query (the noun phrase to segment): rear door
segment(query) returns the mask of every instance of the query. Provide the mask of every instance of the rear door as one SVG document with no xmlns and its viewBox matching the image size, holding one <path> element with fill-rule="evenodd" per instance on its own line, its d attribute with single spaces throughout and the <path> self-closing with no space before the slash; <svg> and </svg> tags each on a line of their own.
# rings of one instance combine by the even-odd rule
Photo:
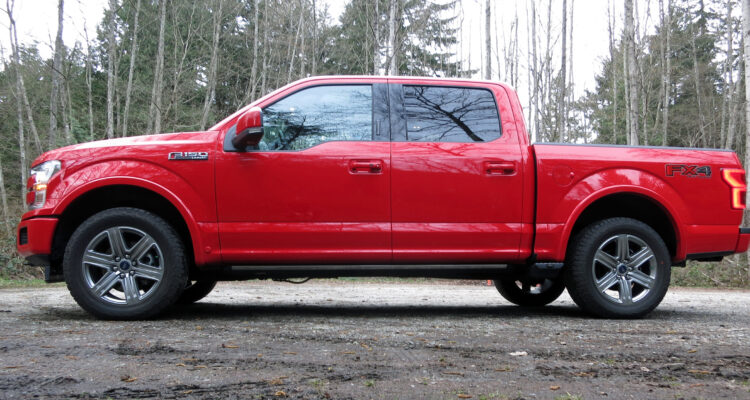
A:
<svg viewBox="0 0 750 400">
<path fill-rule="evenodd" d="M 235 264 L 279 263 L 299 264 L 322 263 L 386 263 L 391 261 L 390 220 L 390 151 L 386 84 L 318 85 L 299 89 L 269 104 L 262 104 L 264 136 L 258 149 L 241 152 L 234 151 L 228 139 L 234 132 L 230 129 L 225 140 L 224 150 L 217 161 L 217 206 L 223 262 Z"/>
<path fill-rule="evenodd" d="M 464 86 L 412 84 L 405 82 L 389 84 L 393 141 L 391 145 L 392 169 L 392 228 L 394 261 L 402 263 L 414 262 L 431 263 L 509 262 L 517 260 L 522 227 L 522 198 L 523 176 L 521 153 L 515 135 L 503 135 L 503 124 L 513 127 L 512 113 L 508 110 L 507 121 L 501 121 L 497 97 L 506 95 L 501 88 L 489 90 L 485 87 L 468 83 Z M 503 106 L 508 104 L 507 98 L 503 98 Z"/>
</svg>

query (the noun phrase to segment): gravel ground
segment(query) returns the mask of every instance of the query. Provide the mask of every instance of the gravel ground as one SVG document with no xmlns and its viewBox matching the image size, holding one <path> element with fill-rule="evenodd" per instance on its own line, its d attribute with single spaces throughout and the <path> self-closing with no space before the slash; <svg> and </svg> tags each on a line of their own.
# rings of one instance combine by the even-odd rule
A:
<svg viewBox="0 0 750 400">
<path fill-rule="evenodd" d="M 160 320 L 115 323 L 95 320 L 76 306 L 64 287 L 0 290 L 0 398 L 297 398 L 410 399 L 415 398 L 540 399 L 750 398 L 750 292 L 671 289 L 662 305 L 646 319 L 633 321 L 595 320 L 582 315 L 566 295 L 548 307 L 528 311 L 509 304 L 491 287 L 450 282 L 392 283 L 313 281 L 304 285 L 270 282 L 221 283 L 211 295 L 194 305 L 173 310 Z"/>
</svg>

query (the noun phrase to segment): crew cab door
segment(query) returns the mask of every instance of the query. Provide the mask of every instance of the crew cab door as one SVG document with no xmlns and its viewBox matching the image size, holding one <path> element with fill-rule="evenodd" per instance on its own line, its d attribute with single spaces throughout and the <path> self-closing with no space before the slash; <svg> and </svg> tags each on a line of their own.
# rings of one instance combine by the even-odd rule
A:
<svg viewBox="0 0 750 400">
<path fill-rule="evenodd" d="M 503 125 L 514 126 L 511 111 L 501 122 L 497 96 L 506 94 L 502 89 L 490 90 L 480 85 L 452 86 L 433 86 L 397 81 L 390 85 L 392 135 L 392 216 L 393 256 L 395 262 L 458 263 L 510 262 L 519 258 L 519 243 L 521 238 L 523 170 L 521 152 L 515 135 L 503 134 Z M 505 108 L 507 100 L 501 103 Z"/>
<path fill-rule="evenodd" d="M 353 84 L 308 86 L 261 104 L 264 135 L 257 149 L 240 152 L 234 150 L 229 139 L 235 132 L 230 129 L 224 142 L 224 150 L 218 158 L 216 185 L 219 226 L 223 262 L 235 264 L 279 263 L 290 264 L 330 263 L 382 263 L 391 261 L 390 224 L 390 152 L 387 101 L 387 88 L 385 84 Z"/>
</svg>

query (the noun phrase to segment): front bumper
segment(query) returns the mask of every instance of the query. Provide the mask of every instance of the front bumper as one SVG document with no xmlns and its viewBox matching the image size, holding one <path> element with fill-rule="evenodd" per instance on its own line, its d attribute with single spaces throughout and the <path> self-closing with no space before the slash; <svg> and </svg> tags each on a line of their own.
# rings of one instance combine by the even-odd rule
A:
<svg viewBox="0 0 750 400">
<path fill-rule="evenodd" d="M 19 254 L 32 264 L 39 265 L 48 265 L 51 251 L 53 238 L 58 221 L 58 218 L 48 217 L 39 217 L 21 221 L 17 228 L 17 250 Z"/>
</svg>

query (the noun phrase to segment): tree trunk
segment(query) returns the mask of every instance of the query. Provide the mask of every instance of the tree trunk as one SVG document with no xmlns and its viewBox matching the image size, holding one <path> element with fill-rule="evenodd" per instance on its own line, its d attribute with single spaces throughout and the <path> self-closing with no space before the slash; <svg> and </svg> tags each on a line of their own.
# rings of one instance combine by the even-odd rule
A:
<svg viewBox="0 0 750 400">
<path fill-rule="evenodd" d="M 92 62 L 90 41 L 89 40 L 85 23 L 84 24 L 84 31 L 87 49 L 86 64 L 86 70 L 85 79 L 87 87 L 88 113 L 89 126 L 89 130 L 90 140 L 92 141 L 95 139 L 94 134 L 93 101 L 92 96 L 92 78 L 93 70 Z"/>
<path fill-rule="evenodd" d="M 208 79 L 204 101 L 203 111 L 200 124 L 201 130 L 205 130 L 213 99 L 215 95 L 216 80 L 218 60 L 218 52 L 221 33 L 222 14 L 223 0 L 217 0 L 218 6 L 218 10 L 216 9 L 212 10 L 213 18 L 213 26 L 212 49 L 207 80 Z"/>
<path fill-rule="evenodd" d="M 397 9 L 399 6 L 399 0 L 390 0 L 389 21 L 389 39 L 388 46 L 389 50 L 388 71 L 388 75 L 398 75 L 397 64 L 398 66 L 397 57 L 396 41 L 397 19 Z"/>
<path fill-rule="evenodd" d="M 372 25 L 373 33 L 373 75 L 381 75 L 380 52 L 380 46 L 381 42 L 380 37 L 380 21 L 379 0 L 374 0 L 374 16 Z"/>
<path fill-rule="evenodd" d="M 254 0 L 254 25 L 253 48 L 253 60 L 251 70 L 251 86 L 248 94 L 245 99 L 247 99 L 242 103 L 247 103 L 249 99 L 256 98 L 257 82 L 258 52 L 259 42 L 259 38 L 258 34 L 259 30 L 259 8 L 260 4 L 259 0 Z M 315 68 L 313 65 L 313 69 Z"/>
<path fill-rule="evenodd" d="M 567 0 L 563 0 L 562 5 L 562 33 L 561 69 L 559 81 L 560 83 L 558 103 L 558 116 L 557 120 L 558 132 L 558 142 L 565 142 L 565 136 L 567 117 L 566 101 L 567 101 L 566 91 L 567 63 Z"/>
<path fill-rule="evenodd" d="M 628 102 L 628 114 L 629 136 L 628 145 L 639 145 L 638 123 L 639 119 L 638 104 L 638 75 L 636 62 L 635 39 L 635 35 L 633 11 L 633 0 L 625 0 L 625 36 L 624 40 L 626 45 L 626 71 Z"/>
<path fill-rule="evenodd" d="M 160 0 L 160 8 L 159 17 L 160 23 L 156 62 L 149 115 L 148 131 L 151 133 L 157 133 L 161 132 L 162 108 L 163 75 L 164 65 L 164 42 L 166 14 L 166 4 L 167 0 Z"/>
<path fill-rule="evenodd" d="M 64 47 L 62 38 L 63 28 L 64 0 L 58 0 L 58 27 L 56 37 L 52 71 L 51 76 L 51 86 L 49 124 L 48 136 L 49 144 L 48 149 L 56 148 L 58 118 L 58 104 L 60 97 L 62 74 L 62 62 Z"/>
<path fill-rule="evenodd" d="M 10 216 L 8 208 L 7 195 L 4 180 L 2 163 L 0 159 L 0 197 L 2 201 L 3 218 L 4 226 L 5 230 L 8 235 L 12 235 L 12 224 L 10 220 Z M 25 185 L 21 188 L 25 190 Z"/>
<path fill-rule="evenodd" d="M 17 35 L 17 31 L 13 13 L 14 1 L 6 0 L 6 10 L 10 23 L 9 30 L 12 53 L 13 61 L 15 67 L 16 75 L 17 91 L 16 96 L 21 105 L 20 105 L 22 113 L 20 118 L 23 118 L 23 108 L 26 112 L 27 118 L 34 142 L 36 153 L 41 154 L 43 149 L 33 117 L 32 110 L 26 92 L 24 81 L 20 69 L 20 52 Z M 26 183 L 25 179 L 23 183 L 24 191 Z M 23 169 L 25 172 L 26 168 L 24 165 Z"/>
<path fill-rule="evenodd" d="M 699 139 L 704 148 L 706 145 L 705 117 L 703 111 L 703 107 L 701 95 L 700 72 L 698 64 L 696 41 L 694 31 L 691 35 L 691 44 L 693 64 L 694 86 L 695 86 L 696 98 L 698 109 L 698 114 L 700 138 Z"/>
<path fill-rule="evenodd" d="M 125 99 L 122 121 L 122 136 L 124 137 L 128 135 L 128 121 L 132 90 L 135 64 L 138 50 L 138 33 L 139 17 L 141 4 L 141 0 L 137 0 L 136 5 L 133 27 L 132 29 L 133 35 L 130 52 L 130 61 L 128 75 L 128 80 L 126 88 Z"/>
<path fill-rule="evenodd" d="M 317 74 L 317 62 L 316 64 L 318 54 L 317 51 L 317 34 L 318 36 L 317 29 L 317 7 L 316 0 L 312 0 L 313 22 L 313 36 L 312 41 L 313 39 L 312 50 L 312 61 L 311 72 L 313 76 Z"/>
<path fill-rule="evenodd" d="M 265 18 L 263 20 L 263 46 L 261 78 L 261 96 L 265 94 L 267 89 L 267 75 L 268 71 L 267 67 L 268 41 L 268 27 L 267 23 L 268 13 L 268 4 L 267 0 L 264 4 L 264 14 Z"/>
<path fill-rule="evenodd" d="M 671 82 L 670 84 L 671 69 L 671 0 L 667 0 L 666 13 L 663 7 L 663 0 L 659 0 L 662 30 L 662 58 L 661 62 L 662 66 L 662 82 L 663 88 L 662 93 L 663 97 L 662 114 L 662 146 L 667 146 L 668 142 L 669 112 Z"/>
<path fill-rule="evenodd" d="M 485 0 L 485 31 L 486 35 L 485 40 L 485 52 L 486 56 L 485 69 L 485 74 L 484 78 L 487 80 L 492 80 L 492 58 L 491 54 L 492 50 L 491 45 L 491 0 Z"/>
<path fill-rule="evenodd" d="M 614 47 L 615 48 L 614 34 L 616 21 L 615 14 L 612 9 L 613 7 L 611 0 L 608 0 L 608 24 L 609 44 L 610 62 L 612 70 L 611 85 L 613 109 L 612 115 L 613 119 L 612 132 L 612 143 L 617 145 L 617 113 L 618 109 L 617 82 L 617 77 L 616 72 L 617 72 Z"/>
<path fill-rule="evenodd" d="M 116 48 L 114 32 L 115 28 L 117 4 L 117 0 L 109 0 L 110 18 L 108 22 L 107 45 L 108 58 L 107 75 L 107 96 L 106 105 L 107 119 L 106 134 L 107 138 L 114 138 L 114 91 L 115 79 L 114 66 L 116 58 L 115 56 Z"/>
<path fill-rule="evenodd" d="M 742 10 L 743 14 L 742 21 L 744 44 L 744 56 L 745 100 L 745 122 L 746 126 L 745 131 L 745 169 L 750 165 L 750 68 L 747 66 L 750 65 L 750 0 L 742 0 Z M 745 212 L 745 227 L 750 219 L 750 212 L 746 207 Z M 748 267 L 748 277 L 750 280 L 750 267 Z M 750 251 L 747 256 L 750 257 Z"/>
</svg>

